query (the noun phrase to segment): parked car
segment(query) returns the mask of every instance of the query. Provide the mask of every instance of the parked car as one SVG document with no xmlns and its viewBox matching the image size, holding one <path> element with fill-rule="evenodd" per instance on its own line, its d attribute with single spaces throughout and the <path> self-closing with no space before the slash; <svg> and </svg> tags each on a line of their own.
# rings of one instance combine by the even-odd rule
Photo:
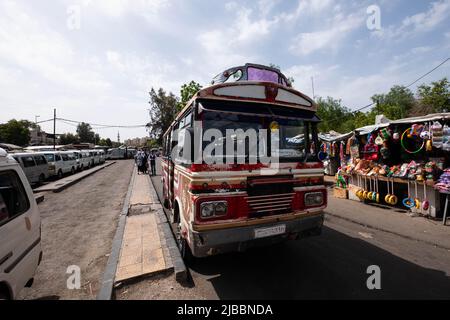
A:
<svg viewBox="0 0 450 320">
<path fill-rule="evenodd" d="M 7 154 L 5 150 L 0 149 L 0 239 L 3 239 L 0 243 L 0 300 L 7 299 L 15 299 L 23 288 L 31 286 L 36 270 L 42 259 L 41 238 L 41 224 L 39 211 L 30 185 L 20 165 L 14 160 L 12 156 Z"/>
<path fill-rule="evenodd" d="M 67 154 L 67 153 L 56 151 L 47 151 L 38 154 L 44 154 L 47 159 L 48 164 L 48 168 L 50 176 L 57 176 L 58 178 L 62 178 L 64 174 L 75 172 L 76 165 L 76 161 L 73 156 L 71 160 Z"/>
<path fill-rule="evenodd" d="M 16 153 L 12 155 L 14 159 L 18 162 L 25 174 L 30 184 L 37 184 L 37 183 L 41 184 L 49 177 L 49 173 L 47 160 L 45 156 L 40 154 L 30 153 Z"/>
</svg>

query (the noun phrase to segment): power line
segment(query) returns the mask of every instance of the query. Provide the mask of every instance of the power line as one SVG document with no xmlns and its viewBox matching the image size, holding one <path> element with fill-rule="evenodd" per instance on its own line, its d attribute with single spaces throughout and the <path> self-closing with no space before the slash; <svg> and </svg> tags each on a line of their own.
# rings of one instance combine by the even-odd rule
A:
<svg viewBox="0 0 450 320">
<path fill-rule="evenodd" d="M 78 124 L 85 123 L 92 125 L 90 126 L 94 126 L 98 127 L 94 129 L 97 129 L 116 128 L 135 128 L 146 127 L 146 125 L 108 125 L 92 123 L 84 121 L 79 121 L 61 118 L 57 118 L 57 120 L 62 121 L 69 122 L 74 124 Z"/>
<path fill-rule="evenodd" d="M 405 88 L 409 88 L 410 87 L 425 77 L 430 74 L 443 65 L 450 60 L 450 57 L 446 59 L 438 65 L 423 75 L 421 76 L 411 83 L 409 85 L 405 86 Z M 376 103 L 374 102 L 371 103 L 365 106 L 352 111 L 351 113 L 355 113 L 362 110 L 372 106 Z M 339 120 L 342 118 L 334 118 L 336 119 L 329 120 L 328 123 L 333 122 L 337 120 Z"/>
</svg>

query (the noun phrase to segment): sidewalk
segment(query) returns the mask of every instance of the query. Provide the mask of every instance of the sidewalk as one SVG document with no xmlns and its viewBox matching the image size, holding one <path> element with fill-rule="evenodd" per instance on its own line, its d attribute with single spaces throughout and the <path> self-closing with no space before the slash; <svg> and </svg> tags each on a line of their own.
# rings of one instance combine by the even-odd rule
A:
<svg viewBox="0 0 450 320">
<path fill-rule="evenodd" d="M 337 199 L 329 192 L 327 209 L 325 211 L 328 215 L 356 223 L 370 228 L 387 232 L 411 239 L 427 243 L 450 250 L 450 226 L 444 226 L 441 221 L 435 221 L 420 217 L 411 217 L 404 213 L 398 212 L 393 209 L 384 209 L 355 201 L 346 199 Z"/>
<path fill-rule="evenodd" d="M 35 189 L 33 189 L 33 193 L 38 193 L 46 191 L 51 191 L 56 193 L 61 191 L 91 175 L 98 171 L 103 169 L 115 163 L 115 161 L 107 161 L 105 164 L 96 166 L 96 167 L 89 169 L 83 171 L 60 179 L 49 183 Z"/>
<path fill-rule="evenodd" d="M 160 205 L 159 201 L 154 192 L 152 192 L 153 188 L 148 175 L 143 174 L 137 175 L 136 173 L 132 188 L 129 206 L 120 254 L 119 262 L 117 268 L 115 282 L 123 282 L 138 277 L 173 271 L 173 265 L 170 253 L 167 247 L 165 236 L 160 226 L 161 220 L 160 214 L 158 209 Z"/>
</svg>

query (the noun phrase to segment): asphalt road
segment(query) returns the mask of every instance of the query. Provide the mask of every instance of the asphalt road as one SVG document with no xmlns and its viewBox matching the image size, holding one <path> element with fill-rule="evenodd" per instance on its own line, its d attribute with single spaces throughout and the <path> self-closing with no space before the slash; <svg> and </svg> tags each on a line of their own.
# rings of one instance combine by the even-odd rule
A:
<svg viewBox="0 0 450 320">
<path fill-rule="evenodd" d="M 114 164 L 97 172 L 59 193 L 49 192 L 45 194 L 45 199 L 39 206 L 42 222 L 42 238 L 43 260 L 37 271 L 34 284 L 31 288 L 25 288 L 21 293 L 21 299 L 95 299 L 99 289 L 105 267 L 111 250 L 112 240 L 116 230 L 118 219 L 129 184 L 134 164 L 133 160 L 119 160 Z M 71 274 L 67 273 L 69 266 L 78 266 L 80 270 L 80 289 L 68 289 L 67 282 Z"/>
<path fill-rule="evenodd" d="M 419 299 L 450 299 L 450 252 L 424 243 L 407 239 L 384 232 L 366 228 L 360 225 L 342 220 L 338 218 L 327 216 L 322 236 L 261 248 L 253 249 L 243 253 L 231 253 L 197 260 L 190 268 L 193 281 L 192 296 L 210 299 Z M 381 271 L 381 290 L 369 290 L 366 283 L 369 276 L 366 269 L 372 265 L 378 265 Z M 154 177 L 153 181 L 160 196 L 162 188 L 159 177 Z M 366 205 L 355 203 L 354 210 L 371 210 Z"/>
</svg>

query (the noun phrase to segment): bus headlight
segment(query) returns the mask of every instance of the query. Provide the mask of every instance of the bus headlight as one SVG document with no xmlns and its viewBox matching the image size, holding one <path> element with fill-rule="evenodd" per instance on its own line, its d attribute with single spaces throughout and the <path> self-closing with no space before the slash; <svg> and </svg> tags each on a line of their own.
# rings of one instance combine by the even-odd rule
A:
<svg viewBox="0 0 450 320">
<path fill-rule="evenodd" d="M 201 203 L 201 214 L 202 218 L 209 218 L 213 216 L 214 212 L 214 204 L 211 202 Z"/>
<path fill-rule="evenodd" d="M 228 210 L 228 206 L 227 201 L 213 201 L 209 202 L 204 202 L 200 204 L 200 213 L 202 218 L 211 218 L 215 216 L 224 216 L 226 215 Z"/>
<path fill-rule="evenodd" d="M 215 215 L 218 216 L 223 216 L 227 214 L 227 202 L 223 201 L 221 202 L 217 202 L 215 205 Z"/>
<path fill-rule="evenodd" d="M 318 206 L 322 205 L 324 201 L 322 192 L 315 192 L 311 193 L 306 193 L 305 196 L 304 201 L 305 199 L 305 206 Z"/>
</svg>

